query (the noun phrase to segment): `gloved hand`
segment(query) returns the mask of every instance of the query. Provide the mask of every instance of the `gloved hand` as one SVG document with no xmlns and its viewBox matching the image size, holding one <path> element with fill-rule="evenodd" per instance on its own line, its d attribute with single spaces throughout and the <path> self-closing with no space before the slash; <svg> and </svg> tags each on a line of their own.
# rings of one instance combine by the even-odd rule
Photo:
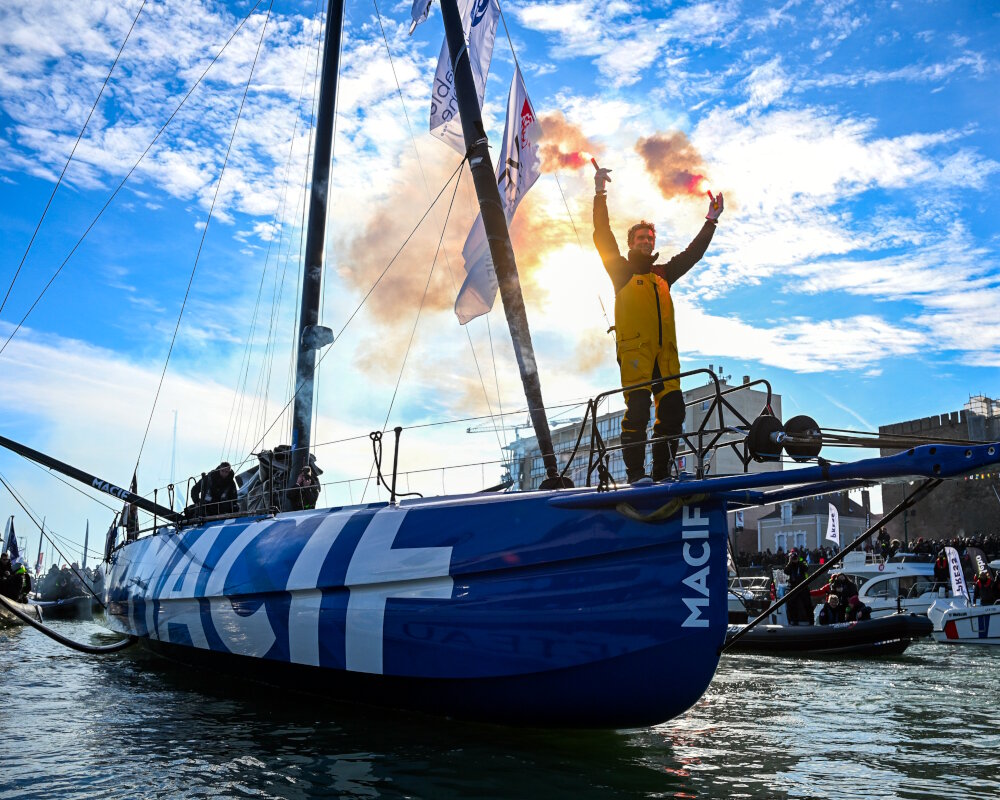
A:
<svg viewBox="0 0 1000 800">
<path fill-rule="evenodd" d="M 724 200 L 723 195 L 721 192 L 714 196 L 709 190 L 710 203 L 706 219 L 717 222 L 724 209 Z"/>
<path fill-rule="evenodd" d="M 604 194 L 606 191 L 606 183 L 611 182 L 610 173 L 612 170 L 608 168 L 598 168 L 595 173 L 595 190 L 597 194 Z"/>
</svg>

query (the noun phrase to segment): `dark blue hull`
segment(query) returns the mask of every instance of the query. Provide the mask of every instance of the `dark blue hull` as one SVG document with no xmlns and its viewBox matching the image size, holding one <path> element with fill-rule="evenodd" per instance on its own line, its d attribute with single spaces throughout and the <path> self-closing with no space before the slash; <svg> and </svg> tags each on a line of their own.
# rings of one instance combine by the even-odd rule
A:
<svg viewBox="0 0 1000 800">
<path fill-rule="evenodd" d="M 159 532 L 116 550 L 107 584 L 109 625 L 183 659 L 229 666 L 253 678 L 349 700 L 484 720 L 541 726 L 628 727 L 656 723 L 680 714 L 700 697 L 714 674 L 726 629 L 725 504 L 721 501 L 692 502 L 664 521 L 639 522 L 613 509 L 564 509 L 552 504 L 553 492 L 419 501 L 396 508 L 383 505 L 304 512 Z"/>
</svg>

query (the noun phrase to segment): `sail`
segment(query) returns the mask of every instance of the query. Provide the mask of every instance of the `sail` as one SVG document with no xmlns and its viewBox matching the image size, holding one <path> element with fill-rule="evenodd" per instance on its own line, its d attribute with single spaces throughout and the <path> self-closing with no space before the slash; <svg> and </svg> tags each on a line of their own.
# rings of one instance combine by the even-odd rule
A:
<svg viewBox="0 0 1000 800">
<path fill-rule="evenodd" d="M 499 9 L 496 0 L 459 0 L 459 8 L 468 46 L 479 107 L 482 108 L 486 84 L 499 18 Z M 430 132 L 463 155 L 467 152 L 458 111 L 458 103 L 447 39 L 442 45 L 432 90 L 430 118 Z"/>
<path fill-rule="evenodd" d="M 540 175 L 540 165 L 537 154 L 537 148 L 542 132 L 526 90 L 520 70 L 516 67 L 509 92 L 506 122 L 500 157 L 497 166 L 497 182 L 508 225 L 512 220 L 518 204 Z M 455 312 L 462 325 L 491 310 L 498 290 L 498 284 L 481 215 L 478 215 L 463 248 L 463 256 L 467 275 L 456 300 Z"/>
</svg>

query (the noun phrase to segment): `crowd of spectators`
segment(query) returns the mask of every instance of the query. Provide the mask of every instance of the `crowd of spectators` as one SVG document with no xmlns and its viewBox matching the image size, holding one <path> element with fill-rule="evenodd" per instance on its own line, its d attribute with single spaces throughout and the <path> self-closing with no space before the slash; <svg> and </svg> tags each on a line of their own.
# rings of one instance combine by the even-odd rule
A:
<svg viewBox="0 0 1000 800">
<path fill-rule="evenodd" d="M 971 547 L 978 548 L 985 553 L 987 561 L 1000 560 L 1000 534 L 977 534 L 973 536 L 932 539 L 919 538 L 907 548 L 897 539 L 891 539 L 883 532 L 864 546 L 865 552 L 878 554 L 885 558 L 891 557 L 898 552 L 908 552 L 933 558 L 949 546 L 955 548 L 961 557 L 967 573 L 975 573 L 975 565 L 969 560 L 966 550 Z M 738 568 L 758 567 L 768 571 L 784 567 L 789 556 L 781 547 L 775 553 L 768 549 L 762 553 L 752 553 L 740 552 L 735 559 Z M 830 546 L 811 549 L 796 548 L 810 567 L 821 566 L 838 551 Z"/>
</svg>

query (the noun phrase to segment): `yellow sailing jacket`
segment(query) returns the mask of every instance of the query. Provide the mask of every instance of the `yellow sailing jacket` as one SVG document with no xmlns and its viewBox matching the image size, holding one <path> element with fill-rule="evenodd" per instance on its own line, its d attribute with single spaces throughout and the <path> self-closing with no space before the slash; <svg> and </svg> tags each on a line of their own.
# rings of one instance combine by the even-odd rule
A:
<svg viewBox="0 0 1000 800">
<path fill-rule="evenodd" d="M 594 202 L 594 240 L 615 289 L 615 323 L 618 358 L 623 386 L 649 381 L 658 377 L 677 374 L 680 370 L 674 313 L 670 287 L 702 258 L 714 234 L 715 223 L 708 220 L 688 247 L 664 264 L 655 263 L 658 254 L 648 256 L 630 249 L 627 258 L 622 256 L 610 227 L 605 195 L 596 195 Z M 667 392 L 680 389 L 679 380 L 654 385 L 653 392 L 657 399 Z"/>
</svg>

